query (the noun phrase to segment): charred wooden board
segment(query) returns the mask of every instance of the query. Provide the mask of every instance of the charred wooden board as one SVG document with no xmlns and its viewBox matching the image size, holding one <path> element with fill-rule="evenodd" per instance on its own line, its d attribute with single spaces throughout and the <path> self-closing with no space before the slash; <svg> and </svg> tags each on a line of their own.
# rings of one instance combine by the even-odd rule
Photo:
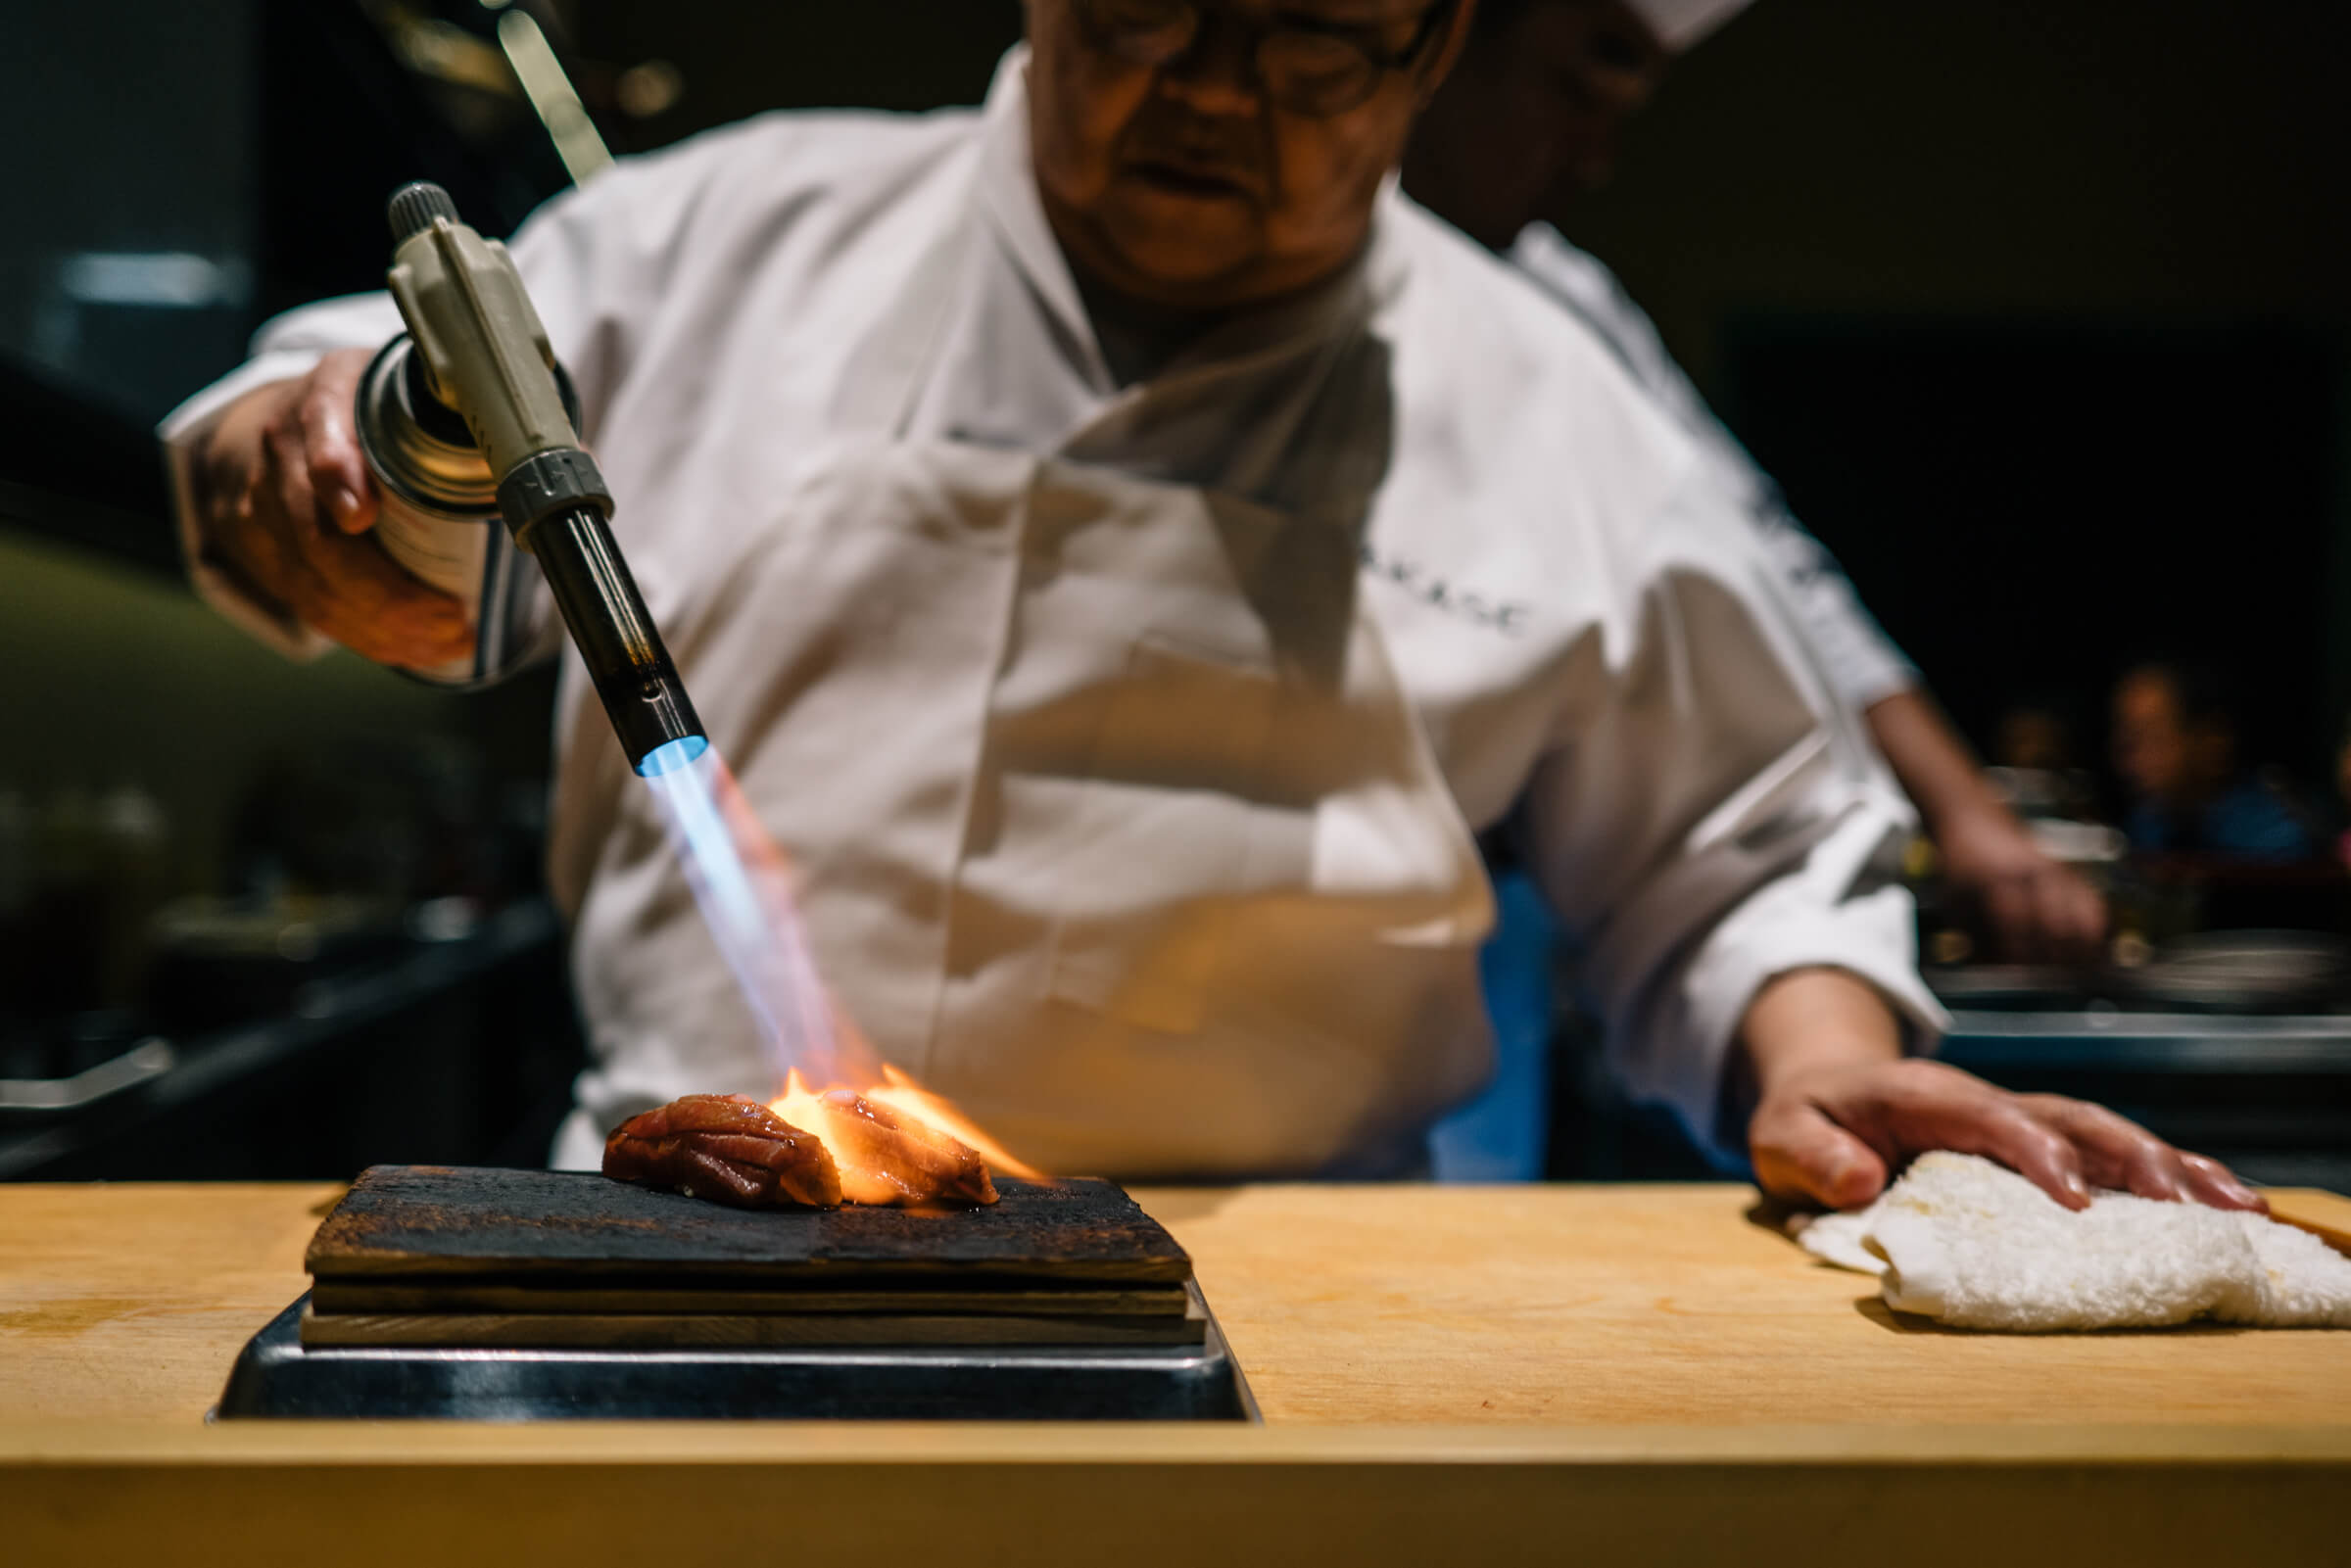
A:
<svg viewBox="0 0 2351 1568">
<path fill-rule="evenodd" d="M 734 1315 L 902 1312 L 991 1315 L 1181 1317 L 1188 1307 L 1185 1287 L 1175 1284 L 1109 1287 L 1005 1282 L 990 1288 L 916 1280 L 846 1289 L 814 1284 L 789 1288 L 664 1286 L 655 1279 L 625 1285 L 600 1281 L 590 1284 L 463 1277 L 419 1280 L 389 1276 L 356 1276 L 315 1281 L 311 1298 L 315 1312 L 337 1314 L 456 1313 L 516 1314 L 576 1313 L 616 1315 L 723 1312 Z"/>
<path fill-rule="evenodd" d="M 387 1165 L 366 1169 L 316 1231 L 306 1256 L 306 1267 L 319 1280 L 397 1276 L 422 1283 L 490 1276 L 585 1285 L 659 1277 L 666 1285 L 780 1287 L 901 1282 L 1105 1284 L 1180 1284 L 1191 1277 L 1189 1257 L 1123 1190 L 1108 1181 L 1001 1182 L 997 1205 L 969 1210 L 916 1211 L 877 1208 L 737 1210 L 579 1172 Z"/>
<path fill-rule="evenodd" d="M 343 1313 L 318 1311 L 315 1301 L 302 1318 L 300 1336 L 304 1346 L 423 1346 L 497 1349 L 683 1349 L 740 1347 L 916 1347 L 1199 1345 L 1206 1341 L 1206 1310 L 1194 1296 L 1176 1314 L 1091 1315 L 994 1313 L 936 1314 L 903 1311 L 744 1315 L 701 1311 L 678 1313 Z"/>
</svg>

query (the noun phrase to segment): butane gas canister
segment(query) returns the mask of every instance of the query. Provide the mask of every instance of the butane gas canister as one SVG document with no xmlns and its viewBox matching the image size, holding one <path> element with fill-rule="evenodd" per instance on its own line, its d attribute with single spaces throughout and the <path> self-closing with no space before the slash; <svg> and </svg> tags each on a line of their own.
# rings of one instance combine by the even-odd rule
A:
<svg viewBox="0 0 2351 1568">
<path fill-rule="evenodd" d="M 460 600 L 476 633 L 471 657 L 412 673 L 440 684 L 472 686 L 502 674 L 513 651 L 508 639 L 518 635 L 519 594 L 532 574 L 521 567 L 498 504 L 496 478 L 460 417 L 432 395 L 412 342 L 405 332 L 391 340 L 370 363 L 358 393 L 355 422 L 360 443 L 381 497 L 374 534 L 380 545 L 408 573 Z M 576 422 L 577 409 L 571 382 L 558 365 L 553 372 L 566 411 Z"/>
</svg>

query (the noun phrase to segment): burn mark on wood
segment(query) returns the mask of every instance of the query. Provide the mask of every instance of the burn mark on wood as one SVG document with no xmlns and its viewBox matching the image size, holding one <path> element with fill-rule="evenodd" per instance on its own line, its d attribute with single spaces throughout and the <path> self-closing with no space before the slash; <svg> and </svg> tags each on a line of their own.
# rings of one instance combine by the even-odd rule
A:
<svg viewBox="0 0 2351 1568">
<path fill-rule="evenodd" d="M 1190 1277 L 1190 1259 L 1173 1238 L 1114 1183 L 1092 1179 L 998 1183 L 1002 1201 L 987 1208 L 933 1211 L 876 1208 L 737 1211 L 583 1172 L 377 1165 L 365 1171 L 317 1230 L 305 1264 L 319 1279 L 360 1276 L 555 1276 L 570 1281 L 648 1277 L 784 1287 L 863 1279 L 964 1277 L 1011 1281 L 1180 1283 Z"/>
</svg>

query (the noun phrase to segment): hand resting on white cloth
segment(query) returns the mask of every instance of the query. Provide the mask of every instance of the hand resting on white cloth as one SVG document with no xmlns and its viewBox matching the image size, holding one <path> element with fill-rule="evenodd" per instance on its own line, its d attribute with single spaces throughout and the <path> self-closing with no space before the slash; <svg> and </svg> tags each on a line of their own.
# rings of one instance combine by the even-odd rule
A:
<svg viewBox="0 0 2351 1568">
<path fill-rule="evenodd" d="M 2317 1237 L 2258 1214 L 2102 1191 L 2081 1212 L 2064 1209 L 2025 1178 L 1983 1158 L 1945 1151 L 1925 1154 L 1875 1203 L 1862 1212 L 1813 1216 L 1797 1234 L 1802 1247 L 1832 1263 L 1881 1275 L 1884 1301 L 1895 1310 L 1925 1315 L 1951 1326 L 2026 1332 L 2174 1325 L 2201 1317 L 2247 1326 L 2351 1328 L 2351 1262 Z"/>
</svg>

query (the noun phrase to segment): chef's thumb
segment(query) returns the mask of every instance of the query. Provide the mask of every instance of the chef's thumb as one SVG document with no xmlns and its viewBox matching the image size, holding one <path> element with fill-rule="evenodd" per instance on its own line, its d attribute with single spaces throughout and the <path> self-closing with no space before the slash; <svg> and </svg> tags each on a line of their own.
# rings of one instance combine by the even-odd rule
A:
<svg viewBox="0 0 2351 1568">
<path fill-rule="evenodd" d="M 1839 1125 L 1815 1105 L 1801 1102 L 1778 1107 L 1767 1100 L 1757 1111 L 1750 1128 L 1750 1151 L 1757 1184 L 1767 1193 L 1785 1200 L 1820 1205 L 1833 1210 L 1856 1209 L 1872 1202 L 1883 1190 L 1890 1174 L 1884 1161 L 1871 1147 Z"/>
</svg>

